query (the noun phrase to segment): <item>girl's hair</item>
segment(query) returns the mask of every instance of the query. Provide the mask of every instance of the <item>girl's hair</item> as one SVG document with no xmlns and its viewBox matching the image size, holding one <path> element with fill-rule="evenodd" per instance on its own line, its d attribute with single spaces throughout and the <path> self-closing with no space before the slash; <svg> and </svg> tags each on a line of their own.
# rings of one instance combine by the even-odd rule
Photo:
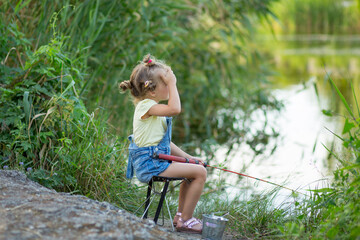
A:
<svg viewBox="0 0 360 240">
<path fill-rule="evenodd" d="M 133 97 L 137 99 L 141 98 L 146 95 L 147 91 L 154 91 L 160 79 L 155 73 L 155 70 L 160 69 L 165 69 L 167 65 L 162 62 L 163 61 L 158 61 L 149 54 L 147 54 L 139 64 L 134 68 L 132 72 L 129 80 L 124 81 L 119 84 L 119 88 L 124 92 L 129 89 Z"/>
</svg>

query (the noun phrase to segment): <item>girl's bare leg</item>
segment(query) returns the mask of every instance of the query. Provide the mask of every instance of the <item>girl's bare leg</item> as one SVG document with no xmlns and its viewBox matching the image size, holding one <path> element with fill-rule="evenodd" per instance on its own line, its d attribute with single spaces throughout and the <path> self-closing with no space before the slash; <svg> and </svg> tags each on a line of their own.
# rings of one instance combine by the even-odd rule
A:
<svg viewBox="0 0 360 240">
<path fill-rule="evenodd" d="M 183 181 L 180 186 L 179 201 L 178 199 L 179 205 L 178 203 L 178 208 L 177 212 L 182 213 L 185 200 L 187 191 L 190 183 L 187 181 Z M 175 225 L 176 226 L 180 216 L 179 215 L 175 215 L 173 221 L 173 222 Z"/>
<path fill-rule="evenodd" d="M 178 207 L 178 212 L 182 213 L 187 192 L 189 188 L 190 184 L 188 181 L 184 181 L 180 186 L 179 200 L 177 201 L 179 202 Z"/>
<path fill-rule="evenodd" d="M 206 179 L 207 172 L 205 168 L 200 165 L 181 163 L 173 162 L 165 171 L 160 174 L 160 176 L 171 177 L 184 177 L 192 181 L 186 185 L 185 186 L 184 182 L 180 188 L 179 201 L 179 209 L 182 213 L 182 217 L 185 221 L 191 218 L 197 203 L 201 195 Z"/>
</svg>

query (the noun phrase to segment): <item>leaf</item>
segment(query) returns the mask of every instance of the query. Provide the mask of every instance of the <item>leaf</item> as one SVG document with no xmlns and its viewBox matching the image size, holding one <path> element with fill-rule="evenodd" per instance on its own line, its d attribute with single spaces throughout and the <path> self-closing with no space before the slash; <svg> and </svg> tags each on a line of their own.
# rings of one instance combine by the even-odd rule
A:
<svg viewBox="0 0 360 240">
<path fill-rule="evenodd" d="M 351 231 L 350 235 L 351 239 L 358 239 L 358 238 L 360 235 L 360 226 L 355 226 L 357 227 L 354 227 Z M 359 5 L 360 7 L 360 4 Z"/>
<path fill-rule="evenodd" d="M 27 91 L 24 92 L 23 100 L 24 110 L 25 112 L 26 122 L 28 122 L 30 118 L 30 111 L 31 105 L 28 99 L 29 97 L 29 92 Z"/>
<path fill-rule="evenodd" d="M 345 141 L 345 139 L 341 137 L 326 127 L 325 128 L 325 129 L 332 133 L 334 135 L 338 138 L 343 141 Z"/>
<path fill-rule="evenodd" d="M 323 114 L 327 116 L 332 117 L 333 115 L 331 110 L 327 110 L 323 109 L 322 112 Z"/>
<path fill-rule="evenodd" d="M 331 192 L 335 189 L 327 188 L 323 188 L 319 189 L 313 189 L 315 190 L 309 189 L 309 191 L 317 193 L 324 193 Z"/>
<path fill-rule="evenodd" d="M 41 86 L 37 84 L 34 88 L 37 92 L 42 93 L 46 95 L 51 97 L 53 94 L 50 93 L 46 88 L 42 87 Z"/>
<path fill-rule="evenodd" d="M 43 120 L 40 126 L 39 131 L 40 133 L 41 131 L 41 129 L 43 124 L 48 116 L 54 111 L 56 106 L 52 106 L 54 107 L 49 108 L 46 114 L 46 115 Z"/>
<path fill-rule="evenodd" d="M 36 114 L 32 119 L 30 122 L 29 127 L 28 125 L 28 130 L 29 130 L 31 126 L 33 121 L 37 118 L 41 116 L 46 115 L 46 113 L 42 113 L 40 114 Z"/>
<path fill-rule="evenodd" d="M 75 85 L 75 81 L 73 79 L 68 86 L 66 88 L 61 94 L 60 97 L 63 97 L 66 92 Z"/>
<path fill-rule="evenodd" d="M 21 142 L 21 144 L 20 144 L 26 152 L 28 150 L 30 149 L 31 151 L 31 147 L 32 147 L 30 143 L 28 142 L 23 142 L 25 141 Z"/>
<path fill-rule="evenodd" d="M 15 8 L 15 11 L 14 11 L 17 15 L 18 13 L 21 9 L 25 7 L 29 4 L 31 0 L 29 0 L 23 3 L 23 1 L 19 1 Z"/>
<path fill-rule="evenodd" d="M 329 77 L 330 81 L 332 85 L 335 89 L 343 103 L 345 107 L 349 113 L 352 117 L 353 118 L 355 119 L 355 117 L 352 111 L 345 98 L 335 84 L 331 77 Z"/>
<path fill-rule="evenodd" d="M 352 165 L 339 169 L 339 171 L 350 170 L 355 168 L 359 168 L 360 166 L 360 164 L 352 164 Z"/>
<path fill-rule="evenodd" d="M 331 237 L 332 238 L 336 236 L 337 236 L 337 235 L 339 231 L 339 227 L 340 226 L 336 225 L 330 229 L 326 234 L 327 237 Z"/>
<path fill-rule="evenodd" d="M 55 55 L 64 62 L 68 65 L 70 66 L 71 64 L 71 60 L 67 57 L 64 55 L 60 53 L 56 53 Z"/>
<path fill-rule="evenodd" d="M 44 144 L 39 153 L 40 160 L 42 160 L 44 155 L 45 149 L 46 151 L 47 144 Z"/>
<path fill-rule="evenodd" d="M 358 112 L 358 116 L 360 116 L 360 111 L 357 99 L 354 88 L 352 82 L 350 82 L 353 94 L 353 95 L 356 105 Z M 360 6 L 360 1 L 359 3 L 359 8 Z"/>
<path fill-rule="evenodd" d="M 316 81 L 316 77 L 312 77 L 310 81 L 313 81 L 313 85 L 317 98 L 319 104 L 320 102 L 320 97 Z M 314 80 L 312 79 L 315 78 Z"/>
<path fill-rule="evenodd" d="M 346 117 L 344 128 L 342 134 L 346 134 L 346 133 L 350 132 L 351 129 L 355 127 L 355 124 L 351 122 L 349 122 L 349 121 Z"/>
</svg>

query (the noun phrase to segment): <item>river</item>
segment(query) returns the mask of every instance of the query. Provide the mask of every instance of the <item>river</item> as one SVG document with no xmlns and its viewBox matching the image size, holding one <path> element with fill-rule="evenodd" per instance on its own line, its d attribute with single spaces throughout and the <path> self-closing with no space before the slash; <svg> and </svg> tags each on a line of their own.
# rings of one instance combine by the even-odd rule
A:
<svg viewBox="0 0 360 240">
<path fill-rule="evenodd" d="M 310 36 L 297 38 L 292 36 L 279 40 L 263 37 L 260 52 L 265 52 L 272 63 L 277 74 L 271 78 L 275 85 L 272 94 L 278 99 L 283 101 L 284 107 L 280 113 L 268 113 L 268 120 L 276 125 L 280 134 L 276 141 L 276 149 L 271 155 L 267 154 L 254 157 L 249 148 L 243 143 L 225 164 L 221 161 L 225 158 L 225 150 L 221 148 L 216 152 L 216 160 L 218 164 L 223 163 L 226 168 L 248 175 L 270 181 L 307 194 L 309 189 L 315 189 L 328 186 L 331 182 L 332 172 L 337 166 L 337 161 L 330 157 L 325 147 L 331 149 L 333 142 L 335 149 L 340 149 L 340 144 L 333 133 L 341 134 L 343 122 L 343 117 L 329 117 L 324 115 L 322 111 L 336 108 L 339 104 L 329 85 L 327 74 L 331 76 L 338 85 L 344 85 L 345 78 L 349 79 L 359 78 L 358 69 L 360 52 L 358 46 L 352 41 L 360 36 L 339 37 L 325 36 Z M 227 182 L 230 196 L 249 196 L 254 193 L 263 193 L 272 189 L 273 185 L 249 178 L 241 177 L 241 182 L 236 174 L 221 172 L 223 173 L 214 172 L 212 178 Z M 276 203 L 281 204 L 292 191 L 281 189 L 277 196 L 281 196 Z"/>
</svg>

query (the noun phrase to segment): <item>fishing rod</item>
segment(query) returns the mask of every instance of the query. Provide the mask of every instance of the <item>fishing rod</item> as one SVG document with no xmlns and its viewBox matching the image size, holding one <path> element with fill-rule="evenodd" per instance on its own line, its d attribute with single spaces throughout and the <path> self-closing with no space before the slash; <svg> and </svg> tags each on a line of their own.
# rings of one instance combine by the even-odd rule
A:
<svg viewBox="0 0 360 240">
<path fill-rule="evenodd" d="M 202 162 L 198 160 L 194 159 L 190 159 L 183 157 L 176 156 L 164 154 L 159 154 L 155 152 L 153 155 L 153 158 L 163 160 L 178 162 L 185 163 L 198 164 L 202 165 L 206 168 L 207 167 L 209 167 L 228 172 L 236 174 L 242 176 L 250 178 L 267 183 L 279 187 L 301 194 L 305 195 L 307 194 L 305 194 L 289 188 L 285 186 L 274 183 L 269 181 L 254 177 L 244 174 L 233 171 L 227 169 L 223 169 L 218 167 L 208 165 L 206 162 Z"/>
</svg>

